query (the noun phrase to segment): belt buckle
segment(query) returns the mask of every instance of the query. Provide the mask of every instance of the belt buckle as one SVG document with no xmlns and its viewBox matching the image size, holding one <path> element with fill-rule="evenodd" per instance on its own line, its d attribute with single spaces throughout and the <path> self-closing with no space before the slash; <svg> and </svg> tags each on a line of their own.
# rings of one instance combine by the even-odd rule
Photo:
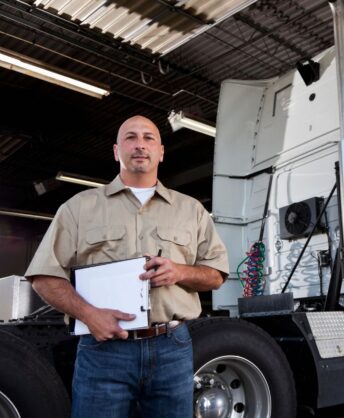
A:
<svg viewBox="0 0 344 418">
<path fill-rule="evenodd" d="M 153 324 L 153 325 L 151 328 L 151 329 L 154 328 L 154 334 L 140 337 L 138 335 L 138 331 L 140 330 L 132 330 L 132 339 L 137 340 L 139 340 L 153 337 L 154 336 L 159 336 L 160 334 L 160 327 L 164 325 L 166 326 L 166 324 L 162 324 L 156 323 L 158 324 Z"/>
<path fill-rule="evenodd" d="M 160 334 L 159 333 L 159 329 L 160 325 L 159 324 L 155 324 L 154 326 L 155 330 L 155 336 L 159 336 Z"/>
<path fill-rule="evenodd" d="M 133 336 L 132 338 L 135 340 L 140 340 L 144 338 L 145 337 L 139 337 L 137 334 L 137 330 L 135 329 L 136 330 L 132 330 Z"/>
<path fill-rule="evenodd" d="M 138 336 L 138 331 L 141 331 L 134 329 L 136 330 L 132 330 L 133 337 L 131 337 L 135 340 L 140 340 L 152 337 L 150 336 Z M 160 335 L 158 334 L 158 330 L 156 327 L 155 334 L 156 335 Z"/>
</svg>

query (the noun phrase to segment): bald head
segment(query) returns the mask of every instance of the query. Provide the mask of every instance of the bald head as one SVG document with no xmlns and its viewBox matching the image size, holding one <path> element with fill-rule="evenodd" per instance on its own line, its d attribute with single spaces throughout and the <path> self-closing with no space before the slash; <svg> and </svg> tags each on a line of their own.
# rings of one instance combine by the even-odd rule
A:
<svg viewBox="0 0 344 418">
<path fill-rule="evenodd" d="M 129 118 L 123 122 L 118 131 L 116 142 L 117 144 L 123 135 L 124 136 L 126 132 L 132 128 L 137 128 L 146 130 L 147 132 L 151 131 L 159 140 L 161 144 L 161 138 L 159 130 L 155 123 L 149 119 L 143 116 L 139 115 L 135 115 L 135 116 Z"/>
</svg>

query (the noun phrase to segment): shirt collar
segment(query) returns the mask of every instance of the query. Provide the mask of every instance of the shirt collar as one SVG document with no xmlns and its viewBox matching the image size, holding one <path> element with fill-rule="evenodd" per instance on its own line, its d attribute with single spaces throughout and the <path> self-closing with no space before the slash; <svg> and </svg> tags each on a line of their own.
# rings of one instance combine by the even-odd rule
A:
<svg viewBox="0 0 344 418">
<path fill-rule="evenodd" d="M 172 204 L 172 195 L 170 190 L 168 189 L 158 180 L 156 189 L 156 193 L 157 193 L 170 204 Z"/>
<path fill-rule="evenodd" d="M 115 179 L 110 183 L 109 184 L 104 186 L 105 188 L 105 195 L 108 196 L 119 193 L 125 190 L 126 188 L 119 176 L 118 174 Z M 156 188 L 156 193 L 160 196 L 170 204 L 172 204 L 172 196 L 170 190 L 168 189 L 158 180 Z"/>
<path fill-rule="evenodd" d="M 105 195 L 108 196 L 113 195 L 111 194 L 116 194 L 124 190 L 125 190 L 126 187 L 122 182 L 119 175 L 117 175 L 114 180 L 110 183 L 104 186 L 105 188 Z"/>
</svg>

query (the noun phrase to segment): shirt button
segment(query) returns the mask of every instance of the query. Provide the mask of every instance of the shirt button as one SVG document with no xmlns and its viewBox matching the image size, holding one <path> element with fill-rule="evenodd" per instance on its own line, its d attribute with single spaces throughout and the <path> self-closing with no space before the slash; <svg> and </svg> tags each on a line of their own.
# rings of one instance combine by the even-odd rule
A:
<svg viewBox="0 0 344 418">
<path fill-rule="evenodd" d="M 141 235 L 143 234 L 139 235 L 139 239 L 142 240 L 143 239 L 143 235 Z"/>
</svg>

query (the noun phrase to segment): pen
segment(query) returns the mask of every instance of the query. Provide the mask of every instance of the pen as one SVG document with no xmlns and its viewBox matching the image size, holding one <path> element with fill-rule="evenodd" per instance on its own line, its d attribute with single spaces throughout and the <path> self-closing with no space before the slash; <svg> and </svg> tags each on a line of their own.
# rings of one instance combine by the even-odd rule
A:
<svg viewBox="0 0 344 418">
<path fill-rule="evenodd" d="M 159 249 L 158 252 L 157 257 L 161 257 L 162 253 L 162 249 Z M 157 266 L 157 265 L 153 267 L 154 271 L 158 271 L 157 270 L 159 266 Z"/>
</svg>

